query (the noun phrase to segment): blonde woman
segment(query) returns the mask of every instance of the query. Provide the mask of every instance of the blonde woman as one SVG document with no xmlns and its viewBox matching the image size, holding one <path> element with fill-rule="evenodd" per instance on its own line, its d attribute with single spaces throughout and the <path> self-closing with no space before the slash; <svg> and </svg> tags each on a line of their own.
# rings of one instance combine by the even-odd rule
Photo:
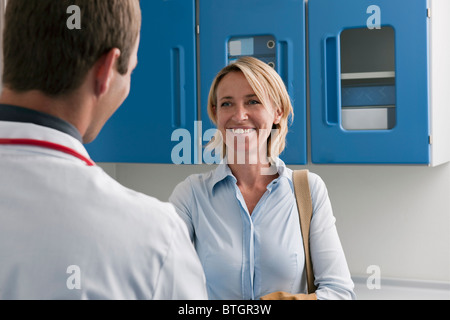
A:
<svg viewBox="0 0 450 320">
<path fill-rule="evenodd" d="M 282 291 L 294 295 L 300 299 L 354 299 L 353 284 L 335 226 L 335 220 L 324 182 L 316 175 L 310 172 L 308 177 L 313 204 L 313 216 L 310 229 L 310 244 L 317 291 L 307 296 L 305 261 L 299 225 L 299 221 L 292 181 L 292 172 L 278 156 L 284 149 L 289 117 L 293 115 L 292 105 L 283 82 L 274 69 L 257 59 L 245 56 L 219 72 L 212 84 L 208 104 L 208 113 L 218 130 L 211 147 L 221 152 L 223 160 L 216 169 L 208 173 L 192 175 L 176 187 L 170 198 L 180 216 L 185 222 L 206 274 L 209 299 L 259 299 L 273 292 Z"/>
</svg>

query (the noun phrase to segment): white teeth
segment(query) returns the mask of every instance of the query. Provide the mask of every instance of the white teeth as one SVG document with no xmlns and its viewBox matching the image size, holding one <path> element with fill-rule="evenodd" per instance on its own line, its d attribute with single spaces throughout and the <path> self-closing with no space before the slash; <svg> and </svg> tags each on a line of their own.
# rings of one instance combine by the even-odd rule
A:
<svg viewBox="0 0 450 320">
<path fill-rule="evenodd" d="M 240 128 L 236 129 L 231 129 L 234 135 L 235 134 L 246 134 L 254 131 L 256 129 L 245 129 Z"/>
</svg>

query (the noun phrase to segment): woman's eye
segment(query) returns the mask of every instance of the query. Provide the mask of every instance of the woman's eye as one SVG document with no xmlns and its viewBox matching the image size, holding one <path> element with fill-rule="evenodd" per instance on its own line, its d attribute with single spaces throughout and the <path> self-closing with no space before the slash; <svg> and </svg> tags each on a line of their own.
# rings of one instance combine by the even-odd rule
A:
<svg viewBox="0 0 450 320">
<path fill-rule="evenodd" d="M 231 103 L 229 102 L 223 102 L 221 105 L 221 107 L 226 107 L 231 106 Z"/>
<path fill-rule="evenodd" d="M 247 103 L 250 105 L 260 104 L 261 103 L 257 100 L 251 100 Z"/>
</svg>

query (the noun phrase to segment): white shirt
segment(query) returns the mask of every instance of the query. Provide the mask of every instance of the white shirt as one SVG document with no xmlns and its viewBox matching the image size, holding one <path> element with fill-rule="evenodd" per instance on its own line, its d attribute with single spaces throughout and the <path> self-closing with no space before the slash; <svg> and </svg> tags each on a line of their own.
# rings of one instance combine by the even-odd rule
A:
<svg viewBox="0 0 450 320">
<path fill-rule="evenodd" d="M 191 239 L 194 243 L 205 270 L 209 299 L 257 299 L 267 294 L 278 291 L 293 293 L 307 293 L 305 261 L 298 212 L 293 187 L 292 172 L 280 159 L 276 159 L 276 166 L 279 176 L 268 185 L 266 191 L 250 215 L 236 180 L 227 164 L 223 163 L 211 172 L 192 175 L 178 185 L 169 199 L 175 206 L 179 214 L 187 224 Z M 331 206 L 326 187 L 322 179 L 315 174 L 309 173 L 308 177 L 313 205 L 313 213 L 310 229 L 310 248 L 318 299 L 354 299 L 353 284 L 336 228 Z"/>
<path fill-rule="evenodd" d="M 194 248 L 189 239 L 185 225 L 177 215 L 172 205 L 125 188 L 110 177 L 99 166 L 89 167 L 82 161 L 62 152 L 37 147 L 0 145 L 0 299 L 207 299 L 204 274 Z M 0 138 L 18 138 L 39 139 L 67 146 L 88 157 L 87 152 L 80 141 L 63 132 L 36 124 L 0 121 Z"/>
</svg>

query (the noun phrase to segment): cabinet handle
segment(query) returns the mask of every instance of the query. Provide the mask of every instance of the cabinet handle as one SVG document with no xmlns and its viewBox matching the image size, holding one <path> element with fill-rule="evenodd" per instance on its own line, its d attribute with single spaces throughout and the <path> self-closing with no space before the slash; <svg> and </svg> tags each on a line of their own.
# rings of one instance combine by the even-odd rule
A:
<svg viewBox="0 0 450 320">
<path fill-rule="evenodd" d="M 290 58 L 294 55 L 290 51 L 292 47 L 292 46 L 289 45 L 288 41 L 280 41 L 279 50 L 279 54 L 280 58 L 278 60 L 278 71 L 285 84 L 286 87 L 289 93 L 291 93 L 293 88 L 292 87 L 292 75 L 290 71 L 290 67 L 294 66 Z"/>
<path fill-rule="evenodd" d="M 338 124 L 339 96 L 339 84 L 340 78 L 339 57 L 337 37 L 326 37 L 324 41 L 324 64 L 323 62 L 324 70 L 324 102 L 325 120 L 328 125 L 332 126 Z"/>
<path fill-rule="evenodd" d="M 175 128 L 185 127 L 186 117 L 186 108 L 185 85 L 185 65 L 184 52 L 182 47 L 171 48 L 171 90 L 172 120 L 172 126 Z"/>
</svg>

